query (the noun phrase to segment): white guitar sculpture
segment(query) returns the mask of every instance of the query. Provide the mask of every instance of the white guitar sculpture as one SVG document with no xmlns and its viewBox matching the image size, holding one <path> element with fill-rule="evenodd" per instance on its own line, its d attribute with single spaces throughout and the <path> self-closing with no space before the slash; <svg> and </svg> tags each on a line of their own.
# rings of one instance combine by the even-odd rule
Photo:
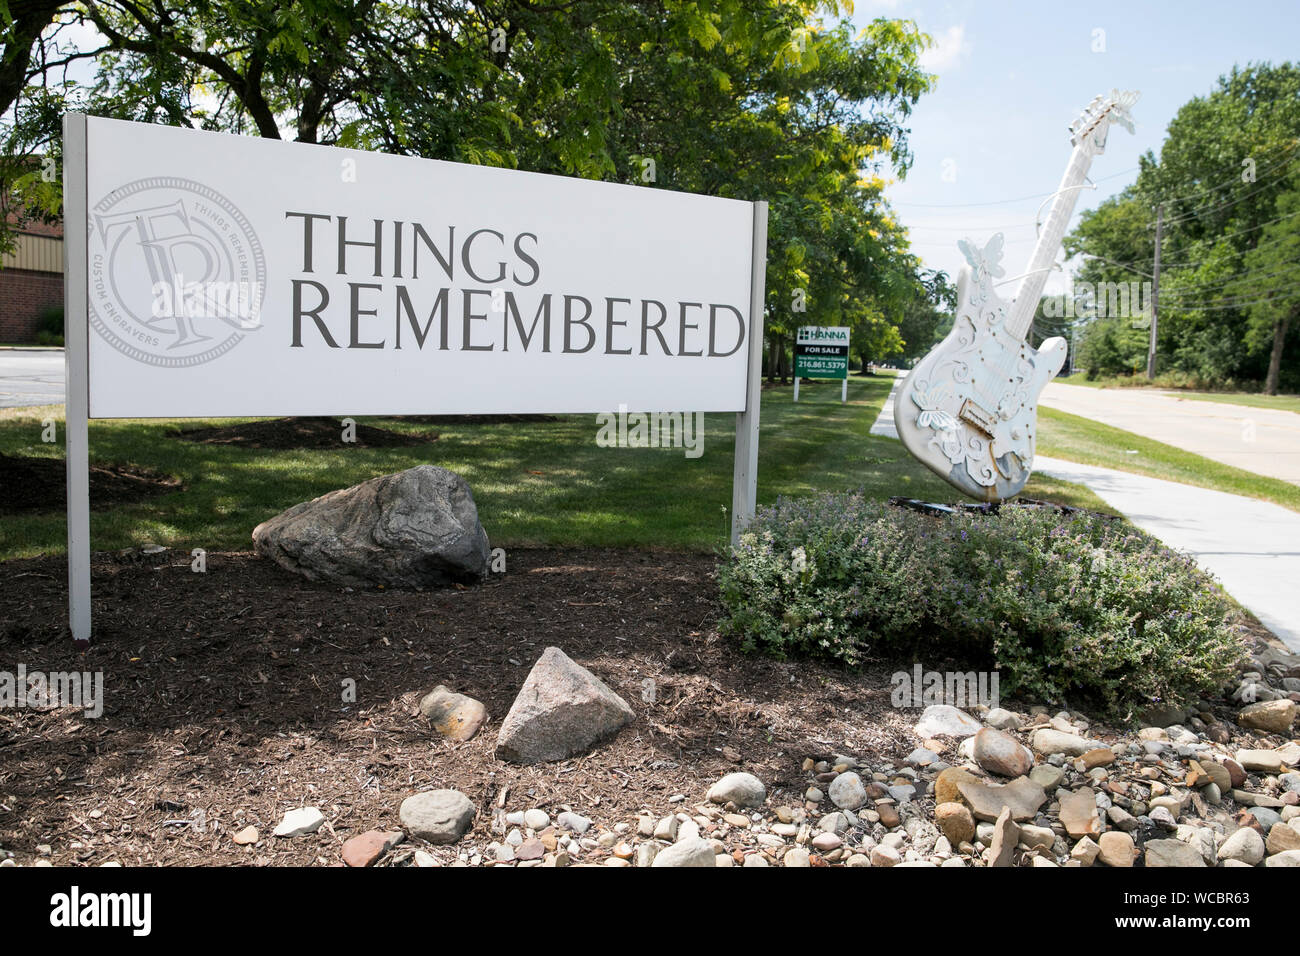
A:
<svg viewBox="0 0 1300 956">
<path fill-rule="evenodd" d="M 957 310 L 952 331 L 914 368 L 895 398 L 895 425 L 905 446 L 918 460 L 972 498 L 999 502 L 1018 494 L 1027 482 L 1034 462 L 1037 400 L 1044 386 L 1058 373 L 1067 355 L 1067 342 L 1062 338 L 1049 338 L 1036 350 L 1025 341 L 1049 271 L 1052 267 L 1093 158 L 1103 152 L 1110 124 L 1116 123 L 1133 133 L 1130 111 L 1138 93 L 1113 91 L 1108 97 L 1097 97 L 1070 128 L 1073 153 L 1015 299 L 1008 305 L 994 291 L 993 280 L 1006 274 L 1001 266 L 1003 238 L 999 232 L 982 249 L 968 239 L 958 243 L 968 263 L 959 276 Z"/>
</svg>

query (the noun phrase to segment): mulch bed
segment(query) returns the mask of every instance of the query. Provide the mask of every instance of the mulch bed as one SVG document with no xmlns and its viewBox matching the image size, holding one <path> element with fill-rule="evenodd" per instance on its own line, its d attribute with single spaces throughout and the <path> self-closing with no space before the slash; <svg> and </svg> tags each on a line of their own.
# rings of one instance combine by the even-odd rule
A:
<svg viewBox="0 0 1300 956">
<path fill-rule="evenodd" d="M 511 550 L 506 573 L 472 589 L 418 592 L 343 589 L 306 581 L 251 553 L 209 553 L 206 574 L 192 573 L 188 555 L 172 551 L 151 564 L 100 553 L 93 563 L 95 644 L 77 651 L 66 634 L 66 569 L 62 557 L 0 562 L 0 671 L 102 671 L 106 702 L 102 718 L 86 719 L 79 710 L 0 709 L 0 845 L 28 864 L 40 843 L 51 845 L 55 864 L 335 864 L 342 840 L 372 828 L 395 829 L 400 801 L 421 788 L 455 787 L 481 807 L 470 841 L 483 845 L 503 790 L 505 810 L 567 807 L 605 823 L 634 819 L 637 810 L 670 813 L 677 792 L 697 802 L 714 779 L 737 768 L 752 771 L 793 805 L 806 785 L 799 765 L 806 756 L 907 754 L 916 713 L 890 707 L 890 665 L 878 662 L 855 673 L 833 665 L 744 656 L 718 636 L 713 558 L 679 553 L 593 550 Z M 547 645 L 557 645 L 632 703 L 637 719 L 594 753 L 560 763 L 519 768 L 492 758 L 497 731 L 530 667 Z M 435 735 L 415 710 L 420 697 L 439 682 L 484 701 L 492 719 L 475 740 L 455 746 Z M 331 825 L 310 836 L 278 841 L 269 835 L 286 808 L 318 805 Z M 230 835 L 251 822 L 263 833 L 260 846 L 237 847 Z M 356 704 L 341 701 L 345 680 L 356 680 Z M 186 823 L 201 813 L 202 831 Z"/>
<path fill-rule="evenodd" d="M 64 510 L 66 506 L 66 468 L 63 458 L 0 455 L 0 514 L 12 514 Z M 89 471 L 90 504 L 92 509 L 128 504 L 182 489 L 180 479 L 130 465 L 109 463 L 91 465 Z"/>
<path fill-rule="evenodd" d="M 435 433 L 408 435 L 361 423 L 355 423 L 355 441 L 345 443 L 342 438 L 344 426 L 340 419 L 328 417 L 291 417 L 225 426 L 208 426 L 178 430 L 175 436 L 188 441 L 205 444 L 269 450 L 393 447 L 416 447 L 437 441 L 439 436 Z"/>
</svg>

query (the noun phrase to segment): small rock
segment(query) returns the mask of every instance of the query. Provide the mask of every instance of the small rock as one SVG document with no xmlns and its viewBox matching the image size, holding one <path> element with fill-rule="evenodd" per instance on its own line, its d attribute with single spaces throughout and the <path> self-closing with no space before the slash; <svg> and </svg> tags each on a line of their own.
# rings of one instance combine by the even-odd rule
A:
<svg viewBox="0 0 1300 956">
<path fill-rule="evenodd" d="M 918 737 L 925 738 L 941 736 L 969 737 L 977 733 L 981 728 L 980 722 L 952 705 L 936 704 L 925 708 L 918 723 L 914 726 L 913 731 Z"/>
<path fill-rule="evenodd" d="M 845 810 L 857 810 L 867 802 L 868 796 L 861 777 L 857 773 L 849 771 L 839 774 L 831 783 L 828 790 L 831 801 L 839 808 Z"/>
<path fill-rule="evenodd" d="M 893 867 L 902 862 L 902 857 L 896 849 L 885 845 L 877 845 L 870 850 L 870 862 L 873 867 Z"/>
<path fill-rule="evenodd" d="M 655 856 L 650 866 L 654 867 L 716 867 L 716 856 L 712 844 L 705 840 L 695 837 L 680 841 L 659 851 Z"/>
<path fill-rule="evenodd" d="M 422 715 L 430 720 L 434 730 L 444 737 L 459 742 L 467 741 L 474 737 L 486 721 L 488 716 L 485 706 L 474 698 L 451 691 L 443 685 L 438 685 L 420 701 L 419 710 Z"/>
<path fill-rule="evenodd" d="M 260 836 L 257 827 L 249 825 L 243 828 L 232 836 L 232 841 L 237 845 L 249 845 L 257 843 Z"/>
<path fill-rule="evenodd" d="M 561 826 L 569 830 L 579 834 L 585 834 L 592 824 L 591 820 L 578 814 L 568 811 L 559 814 L 557 818 L 557 823 Z"/>
<path fill-rule="evenodd" d="M 1128 834 L 1120 831 L 1108 831 L 1101 834 L 1097 842 L 1099 851 L 1097 859 L 1105 865 L 1112 867 L 1133 867 L 1136 855 L 1134 841 Z"/>
<path fill-rule="evenodd" d="M 1091 867 L 1100 854 L 1100 846 L 1089 837 L 1085 836 L 1076 843 L 1070 854 L 1072 860 L 1078 861 L 1082 866 Z"/>
<path fill-rule="evenodd" d="M 1218 860 L 1235 860 L 1243 862 L 1250 866 L 1258 864 L 1265 857 L 1265 842 L 1258 832 L 1250 827 L 1242 827 L 1230 835 L 1218 849 Z"/>
<path fill-rule="evenodd" d="M 988 864 L 991 867 L 1008 867 L 1012 865 L 1015 849 L 1019 841 L 1020 829 L 1012 819 L 1012 811 L 1010 807 L 1003 807 L 995 823 Z"/>
<path fill-rule="evenodd" d="M 766 798 L 766 790 L 764 784 L 754 775 L 743 772 L 734 772 L 723 777 L 710 788 L 707 795 L 709 801 L 720 804 L 733 803 L 739 807 L 757 807 L 762 805 Z"/>
<path fill-rule="evenodd" d="M 284 815 L 281 822 L 273 831 L 273 836 L 290 838 L 314 832 L 324 824 L 325 818 L 319 809 L 315 807 L 305 807 L 288 811 Z"/>
<path fill-rule="evenodd" d="M 1144 861 L 1147 868 L 1190 867 L 1205 867 L 1205 862 L 1199 850 L 1176 839 L 1147 840 L 1144 846 L 1145 855 Z"/>
<path fill-rule="evenodd" d="M 940 803 L 935 810 L 936 823 L 953 846 L 974 840 L 976 829 L 974 820 L 970 811 L 964 804 L 957 802 Z"/>
<path fill-rule="evenodd" d="M 1022 723 L 1019 717 L 1013 713 L 1001 708 L 994 708 L 985 715 L 984 720 L 988 726 L 1001 730 L 1012 730 L 1019 729 Z"/>
<path fill-rule="evenodd" d="M 343 862 L 350 867 L 370 867 L 376 862 L 390 849 L 404 840 L 405 834 L 400 831 L 381 832 L 372 830 L 350 838 L 344 842 L 341 851 Z"/>
<path fill-rule="evenodd" d="M 801 847 L 796 846 L 789 849 L 782 858 L 782 864 L 786 867 L 795 867 L 802 868 L 811 866 L 811 859 L 807 850 Z"/>
</svg>

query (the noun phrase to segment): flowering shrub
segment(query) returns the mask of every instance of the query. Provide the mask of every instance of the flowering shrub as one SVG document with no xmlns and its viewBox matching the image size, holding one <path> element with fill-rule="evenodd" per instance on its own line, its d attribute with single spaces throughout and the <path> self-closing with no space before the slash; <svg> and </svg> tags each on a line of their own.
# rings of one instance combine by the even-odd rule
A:
<svg viewBox="0 0 1300 956">
<path fill-rule="evenodd" d="M 940 519 L 868 499 L 857 493 L 784 500 L 761 510 L 719 568 L 719 581 L 725 611 L 722 632 L 738 639 L 745 650 L 823 656 L 858 665 L 866 656 L 914 654 L 929 647 L 933 653 L 981 658 L 999 670 L 1002 689 L 1044 702 L 1085 704 L 1118 713 L 1160 702 L 1180 703 L 1225 684 L 1243 652 L 1232 602 L 1192 560 L 1127 524 L 1084 514 L 1062 515 L 1050 509 L 1004 508 L 998 516 L 963 513 Z"/>
</svg>

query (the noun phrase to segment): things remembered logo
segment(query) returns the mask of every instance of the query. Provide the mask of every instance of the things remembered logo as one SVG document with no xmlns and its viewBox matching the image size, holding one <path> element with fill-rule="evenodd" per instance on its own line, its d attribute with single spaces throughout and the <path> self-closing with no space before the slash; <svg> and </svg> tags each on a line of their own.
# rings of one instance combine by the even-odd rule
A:
<svg viewBox="0 0 1300 956">
<path fill-rule="evenodd" d="M 247 218 L 228 199 L 201 183 L 177 177 L 163 176 L 136 180 L 113 190 L 92 207 L 89 218 L 90 325 L 119 352 L 148 365 L 177 368 L 195 366 L 223 355 L 260 327 L 260 313 L 267 273 L 264 249 Z"/>
</svg>

